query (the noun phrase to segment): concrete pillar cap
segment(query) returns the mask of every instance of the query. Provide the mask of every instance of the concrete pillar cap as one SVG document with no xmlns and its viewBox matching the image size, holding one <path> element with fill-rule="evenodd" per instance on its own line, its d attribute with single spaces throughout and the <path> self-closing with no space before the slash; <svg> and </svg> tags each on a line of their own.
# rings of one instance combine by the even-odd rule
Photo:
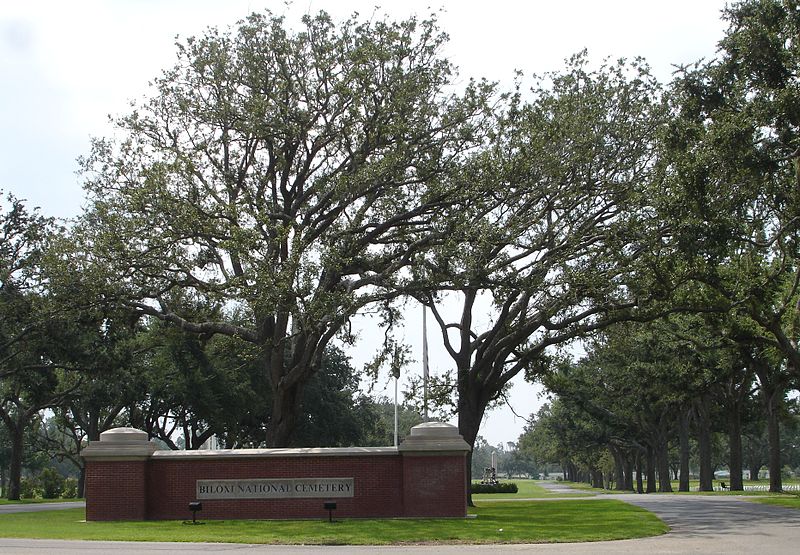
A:
<svg viewBox="0 0 800 555">
<path fill-rule="evenodd" d="M 446 423 L 438 422 L 426 422 L 413 427 L 410 434 L 406 439 L 399 447 L 399 451 L 470 451 L 469 444 L 462 437 L 459 433 L 457 427 Z"/>
<path fill-rule="evenodd" d="M 126 443 L 146 443 L 149 441 L 147 432 L 129 427 L 120 427 L 105 431 L 100 434 L 100 442 Z"/>
<path fill-rule="evenodd" d="M 461 437 L 456 426 L 447 423 L 439 422 L 426 422 L 413 427 L 412 426 L 410 435 L 413 437 Z"/>
<path fill-rule="evenodd" d="M 134 428 L 122 427 L 108 430 L 101 433 L 99 441 L 91 441 L 81 452 L 81 456 L 88 460 L 142 460 L 150 457 L 156 449 L 156 444 L 148 439 L 148 433 Z"/>
</svg>

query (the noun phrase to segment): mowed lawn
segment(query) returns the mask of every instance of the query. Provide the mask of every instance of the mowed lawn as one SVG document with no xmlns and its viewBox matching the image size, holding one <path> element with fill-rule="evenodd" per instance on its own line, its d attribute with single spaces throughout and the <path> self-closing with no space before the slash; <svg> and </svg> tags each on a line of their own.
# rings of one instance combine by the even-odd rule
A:
<svg viewBox="0 0 800 555">
<path fill-rule="evenodd" d="M 770 505 L 781 506 L 796 509 L 800 509 L 800 496 L 788 494 L 780 495 L 774 494 L 770 496 L 758 497 L 752 497 L 747 500 L 750 501 Z"/>
<path fill-rule="evenodd" d="M 530 499 L 549 498 L 558 497 L 564 494 L 555 493 L 542 487 L 539 482 L 534 480 L 520 479 L 514 479 L 512 480 L 501 480 L 501 482 L 512 482 L 517 484 L 518 488 L 518 493 L 480 494 L 473 494 L 473 500 L 475 503 L 484 500 Z M 594 492 L 587 492 L 585 495 L 581 494 L 571 494 L 570 497 L 590 497 L 597 494 L 600 490 L 594 490 Z"/>
<path fill-rule="evenodd" d="M 205 521 L 197 526 L 179 521 L 128 522 L 84 522 L 85 512 L 81 509 L 0 515 L 0 537 L 95 540 L 209 542 L 281 544 L 368 545 L 431 543 L 534 543 L 593 541 L 646 537 L 665 533 L 669 528 L 653 514 L 620 501 L 603 499 L 581 500 L 528 501 L 481 504 L 470 511 L 474 518 L 464 519 L 399 519 L 395 520 L 345 519 L 330 524 L 326 520 L 304 521 Z"/>
</svg>

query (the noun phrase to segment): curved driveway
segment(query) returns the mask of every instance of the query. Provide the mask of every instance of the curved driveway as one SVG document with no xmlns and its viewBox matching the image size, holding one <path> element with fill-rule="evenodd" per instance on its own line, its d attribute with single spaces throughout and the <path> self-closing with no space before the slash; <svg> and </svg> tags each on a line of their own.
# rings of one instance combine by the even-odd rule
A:
<svg viewBox="0 0 800 555">
<path fill-rule="evenodd" d="M 770 554 L 796 553 L 800 547 L 800 511 L 754 503 L 732 496 L 699 496 L 614 494 L 601 497 L 623 500 L 654 512 L 673 529 L 666 535 L 645 539 L 573 544 L 493 545 L 468 546 L 462 545 L 366 547 L 344 546 L 264 546 L 233 544 L 198 544 L 64 541 L 44 540 L 0 539 L 0 553 L 19 555 L 46 552 L 62 555 L 90 555 L 94 553 L 137 554 L 148 553 L 257 554 L 287 553 L 291 555 L 322 554 L 405 554 L 424 555 L 439 554 L 466 555 L 482 553 L 556 553 L 570 555 L 645 553 L 649 555 L 685 553 L 721 554 L 751 553 Z"/>
</svg>

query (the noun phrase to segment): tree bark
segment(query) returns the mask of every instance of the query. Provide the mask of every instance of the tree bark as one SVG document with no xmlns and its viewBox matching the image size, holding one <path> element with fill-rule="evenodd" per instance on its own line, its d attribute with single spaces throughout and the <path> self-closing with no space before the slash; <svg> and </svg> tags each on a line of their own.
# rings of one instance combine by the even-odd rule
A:
<svg viewBox="0 0 800 555">
<path fill-rule="evenodd" d="M 599 489 L 603 489 L 604 487 L 603 475 L 601 471 L 595 468 L 590 468 L 590 474 L 591 484 L 593 488 Z"/>
<path fill-rule="evenodd" d="M 580 482 L 576 465 L 572 462 L 568 462 L 568 475 L 567 480 L 571 482 Z"/>
<path fill-rule="evenodd" d="M 653 493 L 657 491 L 656 482 L 656 474 L 655 455 L 654 448 L 649 444 L 646 451 L 647 477 L 646 493 Z"/>
<path fill-rule="evenodd" d="M 459 392 L 458 409 L 458 428 L 459 432 L 463 438 L 470 446 L 470 450 L 467 455 L 467 467 L 466 471 L 467 479 L 467 502 L 469 506 L 473 506 L 471 486 L 472 482 L 472 450 L 479 432 L 486 405 L 480 401 L 474 393 L 465 388 Z"/>
<path fill-rule="evenodd" d="M 632 459 L 632 455 L 628 453 L 625 459 L 624 466 L 625 471 L 624 474 L 624 482 L 623 489 L 626 491 L 634 491 L 634 484 L 633 480 L 634 468 L 634 464 Z"/>
<path fill-rule="evenodd" d="M 11 441 L 11 452 L 10 456 L 8 494 L 7 500 L 20 500 L 21 486 L 21 474 L 24 443 L 24 434 L 25 426 L 20 426 L 18 421 L 13 429 L 8 431 Z"/>
<path fill-rule="evenodd" d="M 614 486 L 614 490 L 619 491 L 624 491 L 625 487 L 626 481 L 623 457 L 621 450 L 610 444 L 609 449 L 614 460 L 616 480 Z"/>
<path fill-rule="evenodd" d="M 285 386 L 273 387 L 273 395 L 272 410 L 266 432 L 267 447 L 289 447 L 291 442 L 301 408 L 304 381 L 298 381 L 291 385 Z"/>
<path fill-rule="evenodd" d="M 85 485 L 86 483 L 86 473 L 85 464 L 81 464 L 79 470 L 79 475 L 77 487 L 77 498 L 82 499 L 86 497 Z"/>
<path fill-rule="evenodd" d="M 696 404 L 696 408 L 698 427 L 698 445 L 700 473 L 700 478 L 699 491 L 713 491 L 713 476 L 711 454 L 711 429 L 707 406 L 707 398 L 703 395 Z"/>
<path fill-rule="evenodd" d="M 660 492 L 672 492 L 671 479 L 671 475 L 669 465 L 669 448 L 667 436 L 663 429 L 658 434 L 655 452 L 655 459 L 658 476 L 658 488 Z"/>
<path fill-rule="evenodd" d="M 678 491 L 687 493 L 690 489 L 690 456 L 689 419 L 690 411 L 684 408 L 680 413 L 679 422 L 679 486 Z"/>
<path fill-rule="evenodd" d="M 73 406 L 72 411 L 74 420 L 80 424 L 85 425 L 86 437 L 87 441 L 99 441 L 101 432 L 100 415 L 99 411 L 95 410 L 89 410 L 87 420 L 83 422 L 78 411 Z M 79 462 L 79 475 L 77 487 L 77 498 L 86 498 L 85 483 L 85 464 L 82 457 L 78 457 Z M 81 445 L 79 443 L 78 448 L 78 454 L 80 454 Z M 119 408 L 116 412 L 117 415 L 123 409 Z M 114 418 L 108 418 L 109 424 Z"/>
<path fill-rule="evenodd" d="M 743 479 L 742 481 L 743 469 L 742 440 L 741 433 L 741 405 L 738 401 L 732 404 L 729 414 L 729 453 L 730 491 L 743 491 Z"/>
<path fill-rule="evenodd" d="M 674 492 L 671 483 L 671 474 L 668 462 L 668 454 L 666 449 L 660 448 L 656 458 L 658 478 L 658 490 L 661 492 Z"/>
<path fill-rule="evenodd" d="M 769 476 L 770 482 L 769 491 L 775 493 L 782 492 L 780 437 L 780 429 L 779 420 L 786 388 L 784 381 L 786 377 L 781 375 L 780 369 L 775 367 L 762 357 L 752 357 L 750 362 L 759 380 L 764 403 L 764 409 L 766 414 L 769 450 L 768 459 Z"/>
<path fill-rule="evenodd" d="M 765 391 L 764 392 L 768 425 L 769 451 L 769 464 L 768 462 L 770 484 L 769 489 L 770 492 L 777 493 L 782 491 L 780 432 L 779 417 L 781 405 L 781 397 L 776 390 Z"/>
<path fill-rule="evenodd" d="M 643 475 L 642 454 L 640 450 L 636 455 L 636 489 L 637 493 L 642 494 L 644 493 L 643 482 Z"/>
</svg>

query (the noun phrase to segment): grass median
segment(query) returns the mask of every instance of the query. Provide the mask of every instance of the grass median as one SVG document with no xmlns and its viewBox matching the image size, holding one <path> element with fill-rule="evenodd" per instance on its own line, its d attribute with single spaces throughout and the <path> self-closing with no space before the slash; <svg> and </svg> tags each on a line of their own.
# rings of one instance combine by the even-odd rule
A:
<svg viewBox="0 0 800 555">
<path fill-rule="evenodd" d="M 466 543 L 543 543 L 596 541 L 647 537 L 665 533 L 669 528 L 653 514 L 628 504 L 613 500 L 567 500 L 545 502 L 527 501 L 500 503 L 486 503 L 469 511 L 477 517 L 467 519 L 343 519 L 331 524 L 326 521 L 264 521 L 250 520 L 206 521 L 198 526 L 177 521 L 115 522 L 85 522 L 83 509 L 0 515 L 0 537 L 85 540 L 210 542 L 266 544 L 368 545 Z"/>
<path fill-rule="evenodd" d="M 773 494 L 768 497 L 749 498 L 748 501 L 771 505 L 786 507 L 796 509 L 800 509 L 800 496 L 793 494 Z"/>
</svg>

